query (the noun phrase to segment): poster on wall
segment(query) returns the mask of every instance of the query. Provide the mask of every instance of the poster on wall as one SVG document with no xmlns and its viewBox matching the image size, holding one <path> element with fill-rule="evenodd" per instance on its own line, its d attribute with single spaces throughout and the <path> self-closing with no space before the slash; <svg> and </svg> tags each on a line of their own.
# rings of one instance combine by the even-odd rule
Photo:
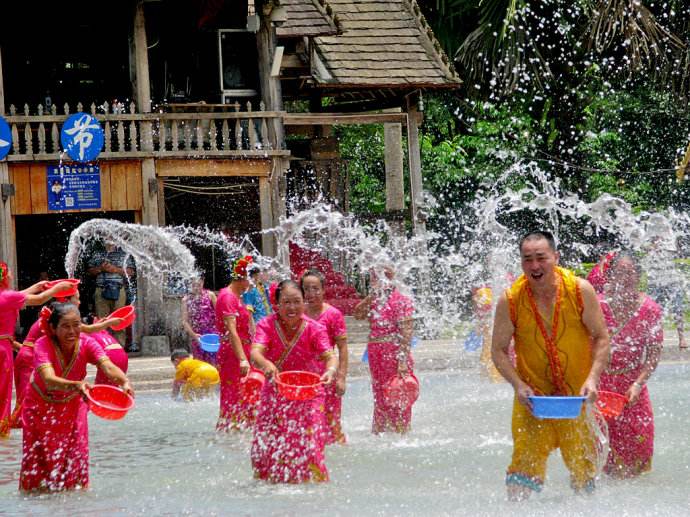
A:
<svg viewBox="0 0 690 517">
<path fill-rule="evenodd" d="M 49 210 L 101 209 L 100 169 L 99 165 L 71 164 L 55 166 L 51 165 L 47 167 L 47 193 Z"/>
</svg>

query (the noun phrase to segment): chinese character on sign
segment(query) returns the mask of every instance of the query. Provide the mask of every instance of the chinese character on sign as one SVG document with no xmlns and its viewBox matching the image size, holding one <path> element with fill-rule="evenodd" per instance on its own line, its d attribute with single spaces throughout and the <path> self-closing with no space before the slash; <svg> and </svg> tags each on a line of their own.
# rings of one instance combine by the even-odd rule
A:
<svg viewBox="0 0 690 517">
<path fill-rule="evenodd" d="M 86 162 L 94 160 L 100 152 L 103 146 L 104 138 L 104 134 L 99 122 L 95 117 L 85 113 L 76 113 L 67 118 L 62 127 L 61 136 L 61 144 L 71 159 L 80 162 Z"/>
</svg>

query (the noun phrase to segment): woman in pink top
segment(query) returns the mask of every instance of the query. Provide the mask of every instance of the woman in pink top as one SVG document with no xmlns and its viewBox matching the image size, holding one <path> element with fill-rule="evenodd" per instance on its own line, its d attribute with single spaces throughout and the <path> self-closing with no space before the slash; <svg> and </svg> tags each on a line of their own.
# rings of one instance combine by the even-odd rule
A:
<svg viewBox="0 0 690 517">
<path fill-rule="evenodd" d="M 326 329 L 332 351 L 337 347 L 339 360 L 338 369 L 335 382 L 328 386 L 325 390 L 325 402 L 324 406 L 325 420 L 325 436 L 326 444 L 338 443 L 342 444 L 346 443 L 346 437 L 342 430 L 341 418 L 342 410 L 342 397 L 346 390 L 346 379 L 348 363 L 347 332 L 343 315 L 338 309 L 324 302 L 324 276 L 317 269 L 310 269 L 302 274 L 300 284 L 305 294 L 306 308 L 305 314 L 327 328 Z"/>
<path fill-rule="evenodd" d="M 72 287 L 69 282 L 62 282 L 44 291 L 45 281 L 39 282 L 22 291 L 15 291 L 8 288 L 13 277 L 6 263 L 0 261 L 0 438 L 8 437 L 10 433 L 10 426 L 12 391 L 14 366 L 13 361 L 13 349 L 15 345 L 14 333 L 19 311 L 25 306 L 39 305 L 45 303 L 56 293 Z"/>
<path fill-rule="evenodd" d="M 263 386 L 250 457 L 256 478 L 276 483 L 322 482 L 329 480 L 324 457 L 323 420 L 323 393 L 311 400 L 289 400 L 278 393 L 272 379 L 279 372 L 296 370 L 317 373 L 326 385 L 332 384 L 337 370 L 337 362 L 324 327 L 304 315 L 304 299 L 300 286 L 291 280 L 285 280 L 279 284 L 276 290 L 277 313 L 271 314 L 259 322 L 251 351 L 252 362 L 270 379 Z"/>
<path fill-rule="evenodd" d="M 31 327 L 15 359 L 14 367 L 15 387 L 15 407 L 10 419 L 10 427 L 15 428 L 22 428 L 22 423 L 21 415 L 23 398 L 29 385 L 29 381 L 34 368 L 34 345 L 44 334 L 40 317 Z M 122 318 L 107 318 L 91 325 L 81 324 L 81 331 L 90 334 L 102 333 L 112 337 L 105 329 L 122 323 Z M 118 353 L 113 344 L 109 351 L 105 351 L 112 361 L 126 373 L 128 364 L 128 357 L 120 345 L 122 353 Z M 80 295 L 78 291 L 70 298 L 59 298 L 56 300 L 62 302 L 67 301 L 79 307 L 80 303 Z M 99 380 L 106 380 L 102 375 L 96 378 L 96 384 Z"/>
<path fill-rule="evenodd" d="M 124 373 L 126 374 L 128 370 L 128 356 L 126 352 L 115 337 L 111 333 L 106 330 L 101 330 L 88 335 L 99 344 L 107 356 L 112 362 L 116 366 Z M 99 369 L 97 372 L 94 383 L 117 386 L 117 382 L 109 378 L 105 372 Z"/>
<path fill-rule="evenodd" d="M 242 399 L 240 391 L 240 381 L 249 371 L 250 367 L 248 359 L 251 347 L 251 336 L 253 332 L 253 319 L 240 297 L 249 287 L 247 267 L 251 262 L 251 256 L 235 260 L 232 266 L 232 279 L 230 285 L 219 292 L 215 308 L 217 330 L 222 339 L 218 354 L 218 362 L 220 378 L 220 413 L 216 427 L 216 431 L 227 431 L 231 429 L 240 429 L 253 424 L 256 416 L 256 404 Z"/>
<path fill-rule="evenodd" d="M 55 303 L 44 327 L 48 334 L 40 338 L 35 346 L 35 367 L 30 386 L 25 396 L 22 413 L 23 425 L 23 450 L 19 486 L 21 491 L 57 491 L 88 487 L 88 437 L 87 406 L 83 399 L 90 387 L 85 381 L 87 363 L 96 365 L 129 394 L 134 395 L 126 375 L 109 360 L 100 346 L 91 338 L 81 333 L 81 323 L 79 311 L 75 305 L 67 303 Z"/>
<path fill-rule="evenodd" d="M 367 347 L 374 400 L 374 410 L 372 432 L 379 433 L 389 431 L 404 433 L 410 430 L 412 406 L 406 407 L 387 404 L 384 394 L 385 387 L 391 379 L 397 375 L 412 374 L 413 362 L 410 350 L 413 330 L 412 318 L 414 311 L 412 300 L 399 292 L 392 284 L 393 272 L 389 269 L 385 270 L 387 281 L 381 282 L 372 272 L 372 286 L 373 292 L 355 307 L 354 316 L 358 319 L 370 318 L 370 335 Z"/>
<path fill-rule="evenodd" d="M 610 259 L 605 292 L 600 301 L 611 338 L 611 357 L 608 367 L 601 377 L 599 390 L 615 392 L 629 399 L 621 415 L 608 421 L 610 448 L 605 472 L 613 477 L 620 478 L 634 477 L 650 470 L 654 448 L 654 417 L 648 389 L 646 383 L 654 371 L 660 358 L 663 341 L 663 312 L 659 305 L 648 296 L 638 291 L 641 272 L 636 260 L 630 254 L 619 253 Z"/>
</svg>

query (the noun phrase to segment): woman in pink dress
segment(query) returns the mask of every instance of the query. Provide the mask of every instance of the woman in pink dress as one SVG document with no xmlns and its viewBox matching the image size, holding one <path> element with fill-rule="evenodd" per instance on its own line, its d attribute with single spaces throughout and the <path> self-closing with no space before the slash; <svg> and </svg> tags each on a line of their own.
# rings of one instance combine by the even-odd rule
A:
<svg viewBox="0 0 690 517">
<path fill-rule="evenodd" d="M 22 291 L 16 291 L 9 289 L 12 278 L 11 274 L 6 263 L 0 261 L 0 439 L 9 437 L 10 429 L 11 405 L 14 367 L 13 350 L 15 346 L 14 332 L 20 309 L 26 306 L 41 305 L 53 297 L 55 293 L 73 287 L 69 282 L 62 282 L 44 291 L 45 281 L 39 282 Z"/>
<path fill-rule="evenodd" d="M 250 366 L 248 359 L 251 349 L 251 336 L 253 332 L 253 319 L 242 301 L 241 296 L 249 287 L 247 267 L 251 262 L 251 257 L 245 257 L 232 262 L 232 278 L 228 287 L 220 290 L 215 308 L 217 333 L 221 336 L 221 343 L 218 355 L 218 362 L 220 378 L 220 413 L 216 427 L 216 431 L 227 431 L 231 429 L 240 429 L 252 425 L 256 417 L 256 404 L 241 398 L 240 381 L 249 372 Z"/>
<path fill-rule="evenodd" d="M 414 311 L 412 300 L 402 294 L 392 285 L 393 271 L 387 267 L 385 271 L 386 280 L 382 281 L 372 273 L 372 293 L 365 298 L 355 307 L 354 313 L 355 319 L 364 319 L 368 317 L 370 324 L 370 334 L 367 348 L 374 400 L 374 408 L 372 432 L 377 434 L 388 431 L 404 434 L 409 431 L 411 426 L 412 405 L 405 407 L 396 404 L 388 405 L 384 394 L 386 385 L 397 375 L 413 374 L 413 362 L 410 350 L 413 331 L 413 323 L 412 318 Z"/>
<path fill-rule="evenodd" d="M 88 437 L 87 406 L 83 399 L 90 387 L 85 381 L 87 363 L 96 365 L 129 394 L 134 395 L 126 375 L 109 360 L 99 345 L 91 338 L 81 333 L 81 323 L 79 311 L 75 305 L 67 303 L 55 303 L 45 325 L 49 334 L 40 338 L 35 345 L 35 367 L 30 386 L 25 396 L 22 413 L 23 425 L 23 450 L 19 486 L 21 491 L 59 491 L 88 487 Z"/>
<path fill-rule="evenodd" d="M 636 261 L 630 254 L 620 253 L 611 259 L 607 275 L 607 285 L 601 304 L 611 338 L 611 359 L 607 370 L 601 377 L 599 390 L 615 392 L 627 397 L 628 401 L 622 414 L 608 422 L 609 430 L 610 450 L 605 470 L 609 475 L 619 478 L 633 477 L 650 470 L 653 453 L 654 431 L 654 420 L 652 407 L 646 383 L 658 364 L 663 341 L 662 310 L 651 298 L 639 291 L 640 269 Z"/>
<path fill-rule="evenodd" d="M 322 382 L 328 385 L 333 382 L 337 369 L 337 361 L 324 327 L 304 315 L 304 299 L 300 286 L 291 280 L 285 280 L 279 284 L 276 290 L 277 313 L 271 314 L 259 322 L 251 353 L 252 361 L 257 368 L 261 369 L 269 380 L 263 386 L 251 452 L 252 464 L 256 478 L 276 483 L 324 482 L 329 479 L 324 457 L 323 414 L 321 408 L 323 404 L 323 393 L 310 400 L 289 400 L 278 393 L 273 378 L 278 372 L 298 370 L 319 374 Z"/>
<path fill-rule="evenodd" d="M 335 381 L 325 389 L 325 401 L 324 405 L 325 421 L 325 439 L 327 445 L 335 443 L 346 444 L 346 437 L 342 430 L 341 420 L 342 408 L 342 397 L 346 390 L 346 380 L 348 364 L 347 332 L 343 315 L 338 309 L 324 302 L 324 277 L 321 272 L 315 269 L 310 269 L 303 273 L 300 283 L 302 289 L 305 294 L 306 308 L 305 314 L 325 327 L 328 335 L 330 345 L 332 350 L 338 349 L 338 368 Z"/>
<path fill-rule="evenodd" d="M 40 317 L 32 325 L 15 359 L 14 369 L 15 383 L 15 406 L 10 419 L 11 428 L 22 428 L 22 423 L 21 415 L 23 398 L 28 388 L 31 375 L 34 369 L 34 345 L 44 334 Z M 113 337 L 105 329 L 122 323 L 122 318 L 106 318 L 98 322 L 90 325 L 82 323 L 80 331 L 90 334 L 94 337 L 103 334 L 102 338 L 96 340 L 104 347 L 103 343 L 107 341 L 107 345 L 112 345 L 106 353 L 121 370 L 126 373 L 128 366 L 128 356 L 121 347 L 122 352 L 118 352 L 107 336 Z M 78 291 L 70 298 L 56 298 L 61 303 L 66 301 L 80 307 L 80 295 Z M 106 384 L 110 383 L 104 375 L 97 376 L 95 384 L 100 384 L 99 380 Z M 48 311 L 48 307 L 44 307 L 42 311 Z"/>
<path fill-rule="evenodd" d="M 200 276 L 192 282 L 191 292 L 182 299 L 182 318 L 183 326 L 191 339 L 191 349 L 193 357 L 216 366 L 217 362 L 217 354 L 212 352 L 207 352 L 202 349 L 200 345 L 199 339 L 202 335 L 216 333 L 215 316 L 215 307 L 217 300 L 215 293 L 204 288 L 204 276 Z"/>
</svg>

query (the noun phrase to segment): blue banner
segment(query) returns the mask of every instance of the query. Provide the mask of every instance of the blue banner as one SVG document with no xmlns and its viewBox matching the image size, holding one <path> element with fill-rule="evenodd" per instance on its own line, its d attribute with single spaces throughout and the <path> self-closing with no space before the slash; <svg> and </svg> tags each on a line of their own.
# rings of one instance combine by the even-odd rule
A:
<svg viewBox="0 0 690 517">
<path fill-rule="evenodd" d="M 48 210 L 54 210 L 101 209 L 100 169 L 98 165 L 78 165 L 47 166 L 47 184 Z"/>
</svg>

